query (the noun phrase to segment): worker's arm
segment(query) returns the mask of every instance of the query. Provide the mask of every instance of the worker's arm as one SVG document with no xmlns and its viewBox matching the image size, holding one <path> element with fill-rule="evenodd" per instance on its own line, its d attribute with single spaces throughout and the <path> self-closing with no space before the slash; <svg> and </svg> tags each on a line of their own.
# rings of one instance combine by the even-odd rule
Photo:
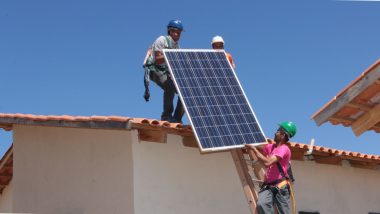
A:
<svg viewBox="0 0 380 214">
<path fill-rule="evenodd" d="M 272 155 L 268 157 L 264 156 L 255 146 L 251 144 L 247 144 L 246 147 L 247 148 L 253 151 L 257 157 L 259 161 L 263 163 L 266 167 L 268 167 L 274 163 L 278 162 L 280 158 L 274 155 Z"/>
<path fill-rule="evenodd" d="M 166 40 L 165 36 L 159 36 L 161 37 L 157 38 L 153 45 L 154 55 L 155 64 L 160 65 L 166 62 L 165 61 L 164 55 L 162 51 L 163 49 L 167 48 Z"/>
<path fill-rule="evenodd" d="M 164 63 L 165 61 L 165 59 L 163 53 L 160 51 L 155 51 L 155 60 L 156 64 L 157 64 L 159 65 Z"/>
</svg>

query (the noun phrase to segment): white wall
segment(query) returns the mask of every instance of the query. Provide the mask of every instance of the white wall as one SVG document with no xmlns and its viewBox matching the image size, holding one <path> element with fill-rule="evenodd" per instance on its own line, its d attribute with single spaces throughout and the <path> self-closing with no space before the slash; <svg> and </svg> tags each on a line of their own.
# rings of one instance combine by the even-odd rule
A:
<svg viewBox="0 0 380 214">
<path fill-rule="evenodd" d="M 13 182 L 11 181 L 5 188 L 0 196 L 0 213 L 3 213 L 12 212 L 12 208 L 13 190 Z"/>
<path fill-rule="evenodd" d="M 322 164 L 318 164 L 314 162 L 307 161 L 292 161 L 293 170 L 296 177 L 295 189 L 297 210 L 319 211 L 320 213 L 349 214 L 376 212 L 380 212 L 380 188 L 379 184 L 380 174 L 380 170 L 372 170 L 356 168 L 348 166 L 341 166 Z"/>
<path fill-rule="evenodd" d="M 182 146 L 181 136 L 169 135 L 166 144 L 138 141 L 137 131 L 42 127 L 14 125 L 14 158 L 13 179 L 0 198 L 0 212 L 5 211 L 54 214 L 96 214 L 111 213 L 144 214 L 148 213 L 161 214 L 216 213 L 220 214 L 241 213 L 250 213 L 230 152 L 207 154 L 200 154 L 198 149 Z M 296 179 L 296 200 L 298 210 L 315 211 L 322 213 L 357 213 L 380 212 L 379 194 L 380 190 L 378 183 L 380 176 L 380 171 L 330 165 L 301 161 L 293 161 L 292 165 Z"/>
<path fill-rule="evenodd" d="M 230 152 L 207 154 L 201 155 L 197 148 L 183 147 L 180 136 L 168 135 L 167 144 L 154 143 L 150 142 L 138 142 L 134 139 L 133 145 L 135 204 L 135 214 L 145 214 L 149 213 L 160 214 L 213 214 L 250 213 L 248 205 Z"/>
<path fill-rule="evenodd" d="M 13 212 L 23 212 L 45 214 L 93 214 L 116 213 L 133 213 L 133 191 L 132 158 L 130 138 L 130 132 L 126 131 L 98 130 L 94 129 L 62 128 L 14 125 L 14 147 L 13 206 Z"/>
</svg>

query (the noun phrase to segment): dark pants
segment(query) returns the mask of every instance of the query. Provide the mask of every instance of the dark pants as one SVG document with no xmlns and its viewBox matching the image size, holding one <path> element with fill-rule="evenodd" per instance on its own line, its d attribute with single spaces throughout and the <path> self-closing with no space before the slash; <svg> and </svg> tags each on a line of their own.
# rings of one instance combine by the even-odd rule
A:
<svg viewBox="0 0 380 214">
<path fill-rule="evenodd" d="M 184 114 L 184 108 L 181 101 L 179 97 L 178 98 L 176 108 L 174 112 L 174 115 L 172 116 L 174 108 L 173 104 L 175 95 L 177 93 L 175 85 L 173 81 L 170 76 L 166 73 L 165 74 L 158 72 L 153 72 L 151 76 L 151 79 L 160 87 L 164 90 L 163 99 L 163 111 L 161 116 L 161 120 L 165 120 L 171 122 L 178 122 L 182 123 L 182 118 Z"/>
<path fill-rule="evenodd" d="M 290 214 L 290 195 L 289 188 L 288 186 L 284 186 L 284 187 L 280 189 L 274 186 L 270 186 L 272 187 L 267 187 L 261 190 L 259 193 L 257 204 L 257 212 L 260 214 L 274 214 L 274 206 L 273 206 L 275 203 L 279 214 Z"/>
</svg>

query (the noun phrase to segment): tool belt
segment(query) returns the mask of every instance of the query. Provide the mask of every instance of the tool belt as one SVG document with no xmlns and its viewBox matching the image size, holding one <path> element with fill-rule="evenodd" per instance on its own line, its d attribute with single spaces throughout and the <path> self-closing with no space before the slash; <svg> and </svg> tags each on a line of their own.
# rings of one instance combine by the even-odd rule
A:
<svg viewBox="0 0 380 214">
<path fill-rule="evenodd" d="M 270 189 L 273 193 L 277 193 L 279 189 L 281 189 L 287 187 L 288 187 L 289 184 L 287 179 L 279 179 L 275 181 L 270 183 L 263 183 L 263 186 L 262 184 L 260 192 L 265 191 L 263 190 Z"/>
<path fill-rule="evenodd" d="M 265 190 L 269 190 L 274 194 L 272 195 L 276 195 L 280 190 L 285 188 L 289 188 L 288 180 L 284 179 L 280 179 L 274 182 L 268 183 L 263 183 L 259 192 L 259 193 L 265 191 Z"/>
</svg>

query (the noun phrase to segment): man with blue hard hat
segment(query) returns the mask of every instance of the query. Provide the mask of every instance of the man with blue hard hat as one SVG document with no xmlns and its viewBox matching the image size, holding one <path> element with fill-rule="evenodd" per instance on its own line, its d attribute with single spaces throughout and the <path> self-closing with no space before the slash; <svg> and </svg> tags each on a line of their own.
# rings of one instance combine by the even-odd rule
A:
<svg viewBox="0 0 380 214">
<path fill-rule="evenodd" d="M 161 116 L 161 120 L 172 122 L 182 123 L 182 118 L 184 114 L 184 109 L 181 101 L 178 96 L 178 99 L 175 111 L 173 103 L 176 92 L 177 94 L 176 88 L 172 79 L 169 72 L 162 50 L 165 49 L 179 49 L 179 44 L 178 44 L 183 28 L 182 22 L 179 20 L 171 20 L 167 26 L 167 35 L 158 37 L 152 45 L 147 54 L 144 61 L 144 70 L 145 68 L 144 82 L 145 88 L 144 99 L 149 102 L 150 95 L 148 85 L 149 87 L 149 81 L 150 79 L 156 83 L 164 91 L 163 98 L 163 111 Z"/>
</svg>

